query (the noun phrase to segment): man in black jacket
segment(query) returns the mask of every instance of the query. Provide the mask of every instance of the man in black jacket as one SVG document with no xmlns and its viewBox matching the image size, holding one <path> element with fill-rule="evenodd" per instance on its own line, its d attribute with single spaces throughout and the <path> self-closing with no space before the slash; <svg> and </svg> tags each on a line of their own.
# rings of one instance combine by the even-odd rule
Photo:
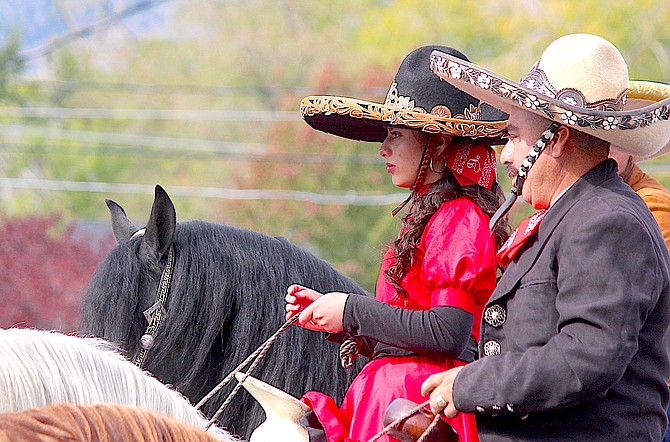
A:
<svg viewBox="0 0 670 442">
<path fill-rule="evenodd" d="M 509 203 L 518 195 L 540 212 L 522 223 L 498 253 L 499 262 L 506 269 L 485 309 L 480 344 L 481 360 L 429 377 L 423 385 L 422 392 L 430 395 L 432 411 L 452 416 L 459 412 L 475 412 L 481 441 L 523 440 L 660 441 L 665 430 L 669 367 L 666 334 L 670 321 L 670 258 L 657 224 L 646 205 L 618 176 L 615 161 L 608 158 L 610 142 L 636 156 L 651 155 L 670 141 L 669 99 L 650 107 L 623 113 L 628 81 L 627 67 L 618 50 L 603 38 L 585 34 L 563 36 L 551 44 L 521 83 L 512 82 L 470 63 L 463 63 L 435 51 L 430 63 L 435 74 L 483 101 L 509 113 L 508 139 L 500 159 L 516 182 Z"/>
</svg>

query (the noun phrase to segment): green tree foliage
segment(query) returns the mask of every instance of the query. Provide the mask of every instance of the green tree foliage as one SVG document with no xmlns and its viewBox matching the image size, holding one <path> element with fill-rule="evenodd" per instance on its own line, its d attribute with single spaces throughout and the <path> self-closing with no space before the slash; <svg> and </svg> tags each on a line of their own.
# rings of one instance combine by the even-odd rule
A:
<svg viewBox="0 0 670 442">
<path fill-rule="evenodd" d="M 173 0 L 174 13 L 164 32 L 141 37 L 124 32 L 122 24 L 48 54 L 47 64 L 55 82 L 16 80 L 22 66 L 15 42 L 0 52 L 0 96 L 7 106 L 114 110 L 115 116 L 0 117 L 1 123 L 14 125 L 14 132 L 1 135 L 0 168 L 6 177 L 31 177 L 48 180 L 121 184 L 163 185 L 172 194 L 180 219 L 197 218 L 230 223 L 286 238 L 305 246 L 372 289 L 384 246 L 396 236 L 399 222 L 390 215 L 393 206 L 321 205 L 298 200 L 245 200 L 196 197 L 195 191 L 205 188 L 293 190 L 323 194 L 348 191 L 383 194 L 400 192 L 389 181 L 375 144 L 355 142 L 319 133 L 307 126 L 298 115 L 299 100 L 308 95 L 344 95 L 381 102 L 401 60 L 412 49 L 423 44 L 444 44 L 461 50 L 475 62 L 515 80 L 523 76 L 551 40 L 573 31 L 600 34 L 618 46 L 629 63 L 631 78 L 670 82 L 670 2 L 643 0 L 604 1 L 510 0 L 463 2 L 437 0 L 335 0 L 322 2 L 294 0 Z M 139 224 L 147 218 L 152 194 L 98 193 L 7 189 L 0 200 L 0 209 L 9 214 L 62 211 L 65 218 L 107 218 L 103 197 L 119 200 Z M 132 114 L 136 110 L 194 111 L 171 117 Z M 255 111 L 276 111 L 277 120 L 251 115 Z M 69 8 L 82 8 L 86 5 L 68 2 Z M 221 112 L 230 112 L 235 118 L 221 117 Z M 505 177 L 501 177 L 505 190 L 510 187 Z"/>
<path fill-rule="evenodd" d="M 0 48 L 0 102 L 11 103 L 22 103 L 23 97 L 21 83 L 17 81 L 19 76 L 23 69 L 24 61 L 18 52 L 20 41 L 18 34 L 12 32 L 8 37 L 3 47 Z"/>
</svg>

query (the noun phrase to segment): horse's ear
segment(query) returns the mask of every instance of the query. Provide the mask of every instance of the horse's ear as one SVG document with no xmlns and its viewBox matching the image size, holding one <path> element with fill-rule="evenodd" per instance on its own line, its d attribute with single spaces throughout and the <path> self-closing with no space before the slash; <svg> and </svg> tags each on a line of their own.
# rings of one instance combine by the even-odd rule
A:
<svg viewBox="0 0 670 442">
<path fill-rule="evenodd" d="M 128 241 L 134 233 L 139 229 L 128 219 L 124 210 L 121 206 L 112 200 L 106 199 L 105 202 L 110 212 L 113 234 L 118 244 Z"/>
<path fill-rule="evenodd" d="M 158 185 L 155 188 L 155 197 L 151 212 L 150 218 L 147 224 L 146 228 L 140 248 L 140 252 L 156 263 L 166 254 L 173 242 L 176 228 L 176 214 L 174 206 L 168 195 L 162 187 Z"/>
</svg>

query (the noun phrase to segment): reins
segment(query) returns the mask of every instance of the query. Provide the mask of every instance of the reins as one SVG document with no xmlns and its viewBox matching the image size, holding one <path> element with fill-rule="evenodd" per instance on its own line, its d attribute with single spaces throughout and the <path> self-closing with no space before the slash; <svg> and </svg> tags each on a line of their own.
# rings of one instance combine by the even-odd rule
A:
<svg viewBox="0 0 670 442">
<path fill-rule="evenodd" d="M 208 401 L 239 372 L 248 364 L 252 363 L 244 376 L 233 389 L 229 394 L 223 403 L 211 418 L 206 428 L 207 430 L 216 421 L 225 408 L 231 401 L 248 376 L 250 376 L 253 371 L 272 345 L 278 338 L 283 333 L 299 319 L 297 314 L 288 320 L 269 338 L 261 345 L 229 374 L 203 398 L 196 404 L 195 408 L 199 409 Z"/>
<path fill-rule="evenodd" d="M 230 373 L 194 406 L 198 410 L 213 397 L 239 372 L 250 363 L 251 364 L 243 377 L 228 395 L 223 403 L 210 419 L 205 430 L 210 428 L 229 404 L 248 376 L 249 377 L 275 341 L 292 325 L 299 319 L 297 314 L 284 323 L 281 327 Z M 407 419 L 420 412 L 425 407 L 429 405 L 429 400 L 410 410 L 393 421 L 367 442 L 375 442 L 382 436 L 395 428 Z M 439 422 L 440 415 L 436 415 L 433 419 L 431 423 L 421 435 L 417 442 L 424 442 Z"/>
</svg>

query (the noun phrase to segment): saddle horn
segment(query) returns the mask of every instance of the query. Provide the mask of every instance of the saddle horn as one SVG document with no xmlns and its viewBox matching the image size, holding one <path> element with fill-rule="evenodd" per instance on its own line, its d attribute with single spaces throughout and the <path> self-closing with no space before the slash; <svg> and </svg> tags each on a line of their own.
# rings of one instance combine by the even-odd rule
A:
<svg viewBox="0 0 670 442">
<path fill-rule="evenodd" d="M 238 382 L 242 382 L 242 386 L 259 402 L 266 414 L 266 420 L 254 430 L 250 438 L 250 442 L 263 442 L 300 441 L 305 442 L 309 441 L 307 430 L 299 425 L 298 421 L 304 414 L 310 411 L 310 407 L 291 395 L 275 387 L 242 372 L 237 372 L 235 376 Z"/>
</svg>

